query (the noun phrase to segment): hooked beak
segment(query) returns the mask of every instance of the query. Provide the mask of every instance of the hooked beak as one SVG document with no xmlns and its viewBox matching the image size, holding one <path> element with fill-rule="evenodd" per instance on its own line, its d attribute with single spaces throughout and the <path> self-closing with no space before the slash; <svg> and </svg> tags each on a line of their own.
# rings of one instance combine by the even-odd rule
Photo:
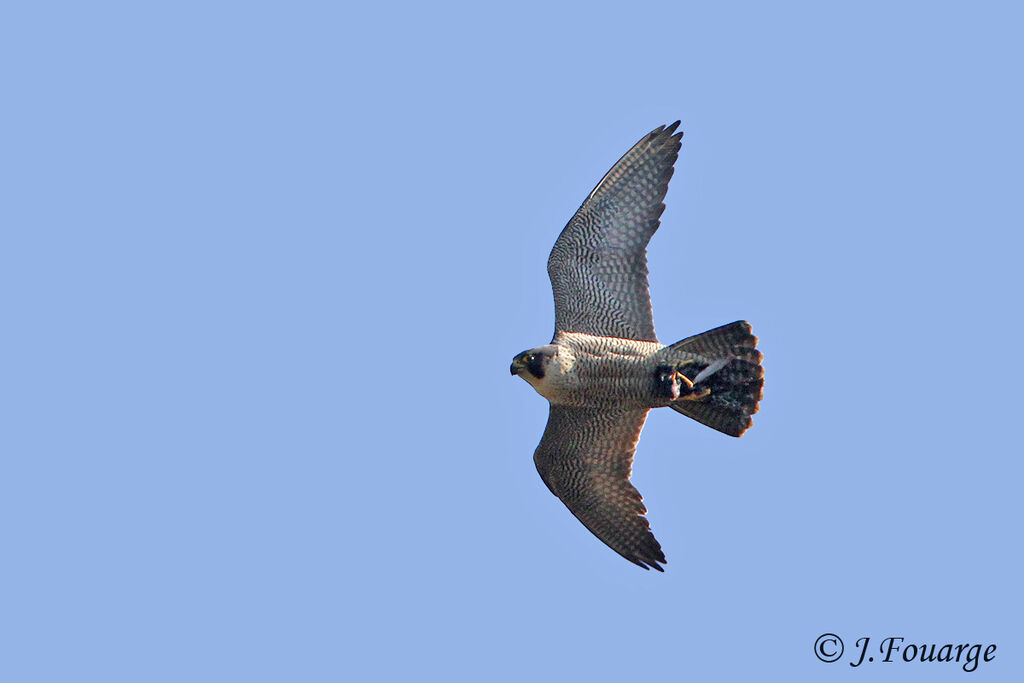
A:
<svg viewBox="0 0 1024 683">
<path fill-rule="evenodd" d="M 521 373 L 525 367 L 522 356 L 518 356 L 514 358 L 514 359 L 510 367 L 511 376 L 515 376 Z"/>
</svg>

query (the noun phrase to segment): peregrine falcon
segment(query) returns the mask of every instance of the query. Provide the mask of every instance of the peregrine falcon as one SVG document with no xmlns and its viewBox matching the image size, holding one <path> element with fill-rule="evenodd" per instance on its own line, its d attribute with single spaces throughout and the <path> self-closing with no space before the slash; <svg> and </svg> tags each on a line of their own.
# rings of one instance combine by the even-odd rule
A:
<svg viewBox="0 0 1024 683">
<path fill-rule="evenodd" d="M 632 147 L 599 182 L 556 240 L 547 264 L 555 301 L 555 332 L 551 343 L 515 355 L 510 369 L 550 402 L 549 419 L 533 460 L 544 483 L 593 534 L 626 559 L 643 568 L 661 571 L 666 559 L 650 529 L 641 495 L 629 482 L 636 445 L 650 408 L 668 407 L 725 434 L 738 438 L 749 428 L 761 398 L 763 382 L 762 356 L 748 322 L 737 321 L 665 346 L 659 343 L 654 329 L 647 276 L 646 247 L 659 226 L 668 185 L 681 144 L 678 122 L 656 128 Z"/>
</svg>

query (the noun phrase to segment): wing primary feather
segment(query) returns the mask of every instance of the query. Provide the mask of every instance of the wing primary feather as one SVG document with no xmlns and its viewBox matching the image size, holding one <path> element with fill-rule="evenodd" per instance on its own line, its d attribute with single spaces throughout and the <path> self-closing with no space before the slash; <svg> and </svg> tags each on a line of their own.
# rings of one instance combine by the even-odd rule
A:
<svg viewBox="0 0 1024 683">
<path fill-rule="evenodd" d="M 675 132 L 679 125 L 678 121 L 670 125 L 658 127 L 630 148 L 602 178 L 560 234 L 549 256 L 548 267 L 555 303 L 556 330 L 649 341 L 656 341 L 647 276 L 646 246 L 658 227 L 665 208 L 664 200 L 681 144 L 682 133 Z"/>
<path fill-rule="evenodd" d="M 666 561 L 660 545 L 651 532 L 642 498 L 629 479 L 635 448 L 647 414 L 647 409 L 600 409 L 551 405 L 547 426 L 534 457 L 539 474 L 548 487 L 586 528 L 625 559 L 646 569 L 652 567 L 659 570 Z"/>
</svg>

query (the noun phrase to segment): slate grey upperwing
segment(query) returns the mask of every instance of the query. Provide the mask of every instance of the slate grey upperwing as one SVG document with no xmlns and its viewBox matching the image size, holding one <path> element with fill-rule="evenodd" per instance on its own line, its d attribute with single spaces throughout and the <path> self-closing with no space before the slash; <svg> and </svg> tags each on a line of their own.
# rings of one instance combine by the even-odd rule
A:
<svg viewBox="0 0 1024 683">
<path fill-rule="evenodd" d="M 549 257 L 548 270 L 554 293 L 556 330 L 656 342 L 649 292 L 646 247 L 660 224 L 660 217 L 665 207 L 663 202 L 681 144 L 682 133 L 675 134 L 678 122 L 657 128 L 634 145 L 604 176 L 560 234 Z"/>
<path fill-rule="evenodd" d="M 652 567 L 660 572 L 666 560 L 660 545 L 651 532 L 641 495 L 629 480 L 635 448 L 648 412 L 644 409 L 611 409 L 562 406 L 552 404 L 544 434 L 534 456 L 536 466 L 545 484 L 592 533 L 626 559 L 646 569 Z"/>
</svg>

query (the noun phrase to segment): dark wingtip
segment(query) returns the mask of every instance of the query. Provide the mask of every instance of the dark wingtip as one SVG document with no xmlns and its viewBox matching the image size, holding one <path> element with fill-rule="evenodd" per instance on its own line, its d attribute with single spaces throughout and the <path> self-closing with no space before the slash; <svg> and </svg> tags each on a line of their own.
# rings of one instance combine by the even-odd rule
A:
<svg viewBox="0 0 1024 683">
<path fill-rule="evenodd" d="M 663 125 L 659 126 L 653 130 L 646 136 L 648 140 L 652 140 L 657 137 L 668 136 L 675 138 L 677 140 L 683 136 L 683 132 L 676 133 L 676 130 L 681 123 L 680 119 L 675 121 L 675 122 L 668 125 Z"/>
<path fill-rule="evenodd" d="M 655 539 L 651 535 L 651 539 L 656 545 L 652 552 L 639 552 L 634 555 L 627 555 L 619 551 L 621 555 L 631 562 L 644 569 L 648 570 L 652 568 L 660 572 L 665 572 L 661 564 L 668 564 L 663 552 Z"/>
<path fill-rule="evenodd" d="M 663 134 L 665 137 L 666 141 L 670 141 L 669 144 L 673 144 L 677 151 L 681 145 L 681 140 L 684 134 L 683 131 L 676 132 L 676 130 L 682 121 L 677 120 L 665 128 Z"/>
<path fill-rule="evenodd" d="M 664 554 L 660 552 L 660 548 L 657 556 L 649 556 L 645 557 L 639 556 L 630 556 L 620 552 L 621 555 L 630 562 L 643 569 L 648 571 L 652 568 L 660 572 L 664 572 L 663 567 L 658 563 L 667 564 Z"/>
</svg>

